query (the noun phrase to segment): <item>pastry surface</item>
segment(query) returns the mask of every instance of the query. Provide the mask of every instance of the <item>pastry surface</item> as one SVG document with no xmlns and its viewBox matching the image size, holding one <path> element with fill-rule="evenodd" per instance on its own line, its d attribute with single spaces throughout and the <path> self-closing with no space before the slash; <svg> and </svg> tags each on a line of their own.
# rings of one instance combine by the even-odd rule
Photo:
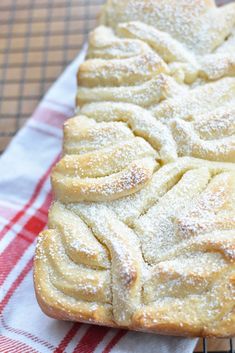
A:
<svg viewBox="0 0 235 353">
<path fill-rule="evenodd" d="M 44 312 L 54 318 L 94 323 L 104 325 L 166 334 L 227 337 L 235 335 L 235 53 L 235 3 L 217 8 L 212 0 L 109 0 L 104 7 L 99 26 L 90 34 L 87 60 L 79 67 L 76 116 L 65 122 L 63 156 L 54 168 L 51 179 L 55 199 L 49 211 L 48 229 L 39 235 L 35 259 L 35 288 L 38 301 Z"/>
</svg>

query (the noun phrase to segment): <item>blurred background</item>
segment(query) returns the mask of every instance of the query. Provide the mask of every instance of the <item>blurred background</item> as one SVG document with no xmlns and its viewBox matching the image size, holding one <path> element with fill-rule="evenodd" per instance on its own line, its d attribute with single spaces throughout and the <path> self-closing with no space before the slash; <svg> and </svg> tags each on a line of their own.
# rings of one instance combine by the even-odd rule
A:
<svg viewBox="0 0 235 353">
<path fill-rule="evenodd" d="M 72 59 L 77 55 L 86 39 L 88 33 L 95 25 L 98 13 L 103 0 L 0 0 L 0 7 L 0 154 L 4 150 L 9 141 L 32 113 L 43 95 Z"/>
<path fill-rule="evenodd" d="M 95 26 L 100 8 L 104 0 L 0 0 L 0 7 L 0 153 L 2 153 L 7 145 L 18 130 L 31 115 L 43 95 L 68 64 L 79 52 L 87 37 L 88 32 Z M 215 351 L 231 351 L 231 340 L 207 340 L 207 346 L 208 352 Z M 203 342 L 199 341 L 196 351 L 203 352 Z M 229 0 L 218 0 L 218 4 L 229 2 Z"/>
</svg>

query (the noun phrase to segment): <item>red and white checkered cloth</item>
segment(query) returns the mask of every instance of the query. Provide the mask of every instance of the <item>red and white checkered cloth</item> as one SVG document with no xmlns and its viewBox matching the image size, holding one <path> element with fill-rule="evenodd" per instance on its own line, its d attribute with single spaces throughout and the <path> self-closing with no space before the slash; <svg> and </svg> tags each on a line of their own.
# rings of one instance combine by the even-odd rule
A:
<svg viewBox="0 0 235 353">
<path fill-rule="evenodd" d="M 49 177 L 52 166 L 58 159 L 61 149 L 62 141 L 62 126 L 65 119 L 73 114 L 76 88 L 76 71 L 80 62 L 84 59 L 85 48 L 81 53 L 51 88 L 27 124 L 16 136 L 0 159 L 0 351 L 5 353 L 48 352 L 106 353 L 110 352 L 117 353 L 125 352 L 144 353 L 192 353 L 197 340 L 130 332 L 83 324 L 58 321 L 49 318 L 42 313 L 37 303 L 33 289 L 32 268 L 35 244 L 37 235 L 45 226 L 47 219 L 47 213 L 51 200 L 51 193 Z"/>
</svg>

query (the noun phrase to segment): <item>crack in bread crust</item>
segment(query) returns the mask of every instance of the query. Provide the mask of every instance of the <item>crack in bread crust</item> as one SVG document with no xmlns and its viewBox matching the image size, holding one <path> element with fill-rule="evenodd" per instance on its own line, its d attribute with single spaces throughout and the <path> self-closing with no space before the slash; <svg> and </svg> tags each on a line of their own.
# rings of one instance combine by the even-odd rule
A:
<svg viewBox="0 0 235 353">
<path fill-rule="evenodd" d="M 235 3 L 217 8 L 212 0 L 108 0 L 101 17 L 100 24 L 90 35 L 87 59 L 78 70 L 77 114 L 65 123 L 63 156 L 52 171 L 52 186 L 55 198 L 49 212 L 48 228 L 39 235 L 35 257 L 34 278 L 37 299 L 43 311 L 51 317 L 143 331 L 180 335 L 230 337 L 235 334 L 235 94 Z"/>
</svg>

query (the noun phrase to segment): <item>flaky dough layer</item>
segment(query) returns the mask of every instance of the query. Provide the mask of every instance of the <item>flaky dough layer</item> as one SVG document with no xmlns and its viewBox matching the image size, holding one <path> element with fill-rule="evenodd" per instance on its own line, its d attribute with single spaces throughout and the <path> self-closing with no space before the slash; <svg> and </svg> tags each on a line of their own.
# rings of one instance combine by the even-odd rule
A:
<svg viewBox="0 0 235 353">
<path fill-rule="evenodd" d="M 235 3 L 217 8 L 212 0 L 108 0 L 103 10 L 99 26 L 90 34 L 87 60 L 79 67 L 76 116 L 65 122 L 63 156 L 53 170 L 51 179 L 55 199 L 49 211 L 48 229 L 39 234 L 35 259 L 34 275 L 36 295 L 41 308 L 47 315 L 59 319 L 87 322 L 114 327 L 176 335 L 229 337 L 235 335 L 235 264 L 235 32 Z"/>
</svg>

